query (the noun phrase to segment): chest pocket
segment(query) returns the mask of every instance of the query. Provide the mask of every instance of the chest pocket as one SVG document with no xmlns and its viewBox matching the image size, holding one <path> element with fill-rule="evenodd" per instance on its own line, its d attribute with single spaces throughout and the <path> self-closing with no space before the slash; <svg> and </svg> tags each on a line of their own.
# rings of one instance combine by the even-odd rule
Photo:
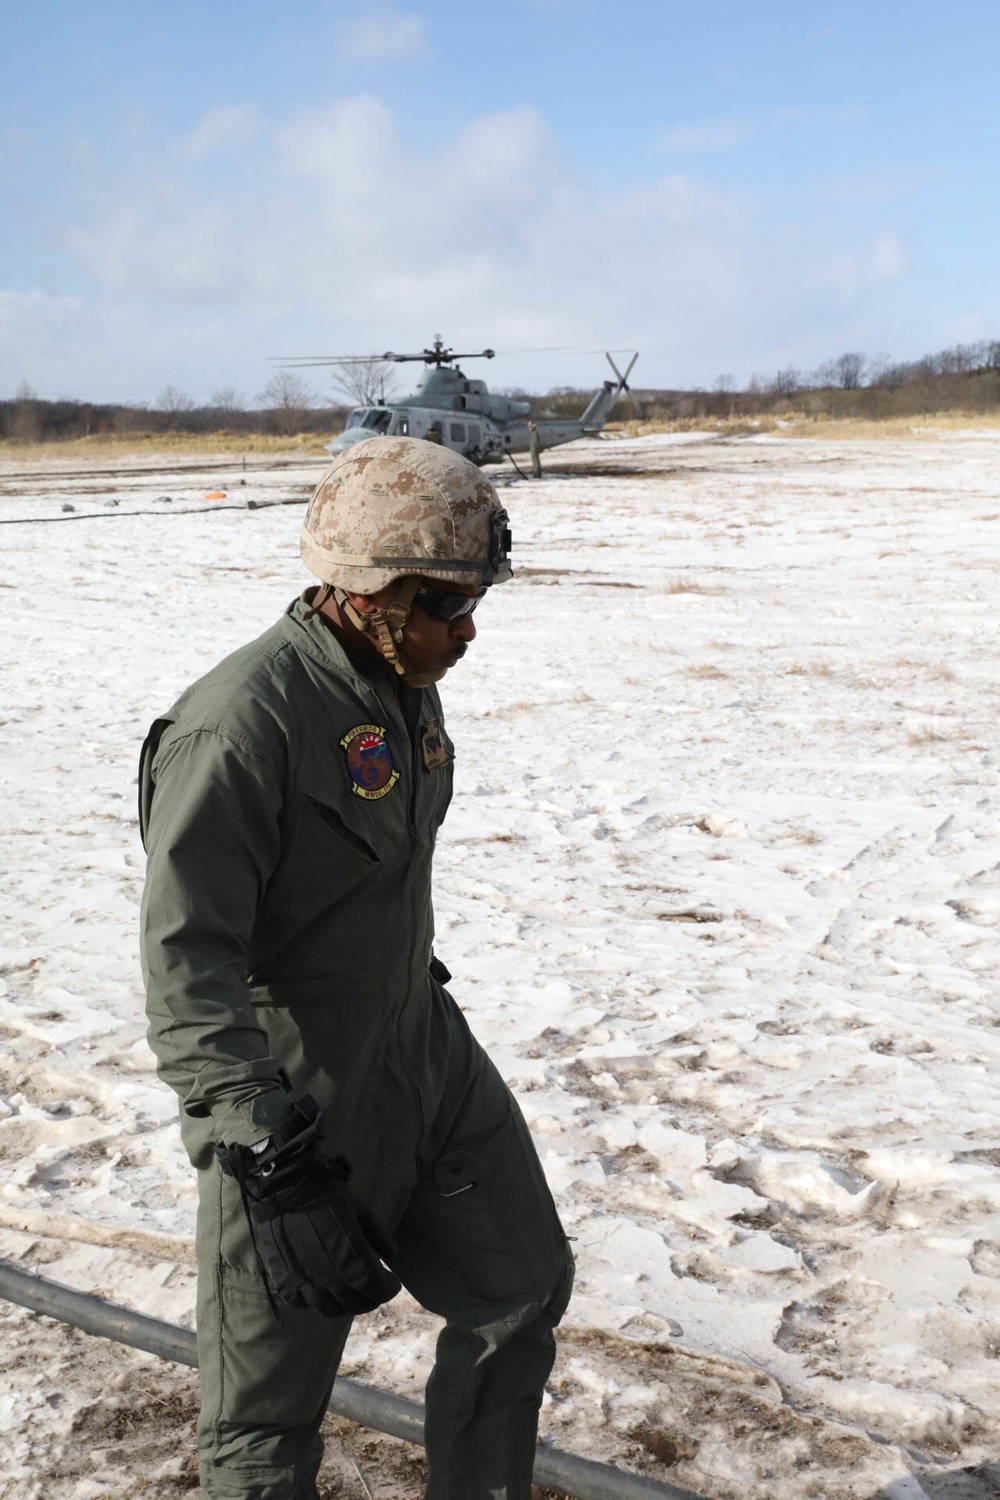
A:
<svg viewBox="0 0 1000 1500">
<path fill-rule="evenodd" d="M 304 800 L 316 815 L 327 830 L 332 833 L 338 845 L 344 845 L 347 849 L 373 865 L 379 863 L 379 855 L 368 840 L 346 823 L 334 807 L 308 794 L 304 794 Z"/>
</svg>

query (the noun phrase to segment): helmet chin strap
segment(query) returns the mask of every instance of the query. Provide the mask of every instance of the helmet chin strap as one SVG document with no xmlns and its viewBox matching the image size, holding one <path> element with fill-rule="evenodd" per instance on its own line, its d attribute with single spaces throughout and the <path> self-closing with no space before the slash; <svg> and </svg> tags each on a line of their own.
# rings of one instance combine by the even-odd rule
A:
<svg viewBox="0 0 1000 1500">
<path fill-rule="evenodd" d="M 435 672 L 418 673 L 402 651 L 402 640 L 414 597 L 421 584 L 419 575 L 403 576 L 398 582 L 392 602 L 384 609 L 369 613 L 358 611 L 341 587 L 334 586 L 332 592 L 336 603 L 359 632 L 376 637 L 382 655 L 407 684 L 416 688 L 422 688 L 438 681 L 446 675 L 447 667 Z"/>
</svg>

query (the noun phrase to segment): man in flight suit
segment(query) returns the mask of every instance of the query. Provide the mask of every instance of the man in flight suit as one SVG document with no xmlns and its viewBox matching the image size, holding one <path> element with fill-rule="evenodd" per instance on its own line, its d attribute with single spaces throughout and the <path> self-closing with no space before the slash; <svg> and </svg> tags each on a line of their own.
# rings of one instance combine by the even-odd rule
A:
<svg viewBox="0 0 1000 1500">
<path fill-rule="evenodd" d="M 532 419 L 527 422 L 529 454 L 533 477 L 539 480 L 542 476 L 542 468 L 540 458 L 540 440 L 536 424 Z"/>
<path fill-rule="evenodd" d="M 392 1298 L 401 1284 L 444 1321 L 427 1390 L 426 1442 L 431 1500 L 528 1500 L 541 1394 L 572 1281 L 572 1258 L 519 1109 L 444 985 L 450 976 L 432 951 L 431 863 L 434 840 L 451 798 L 453 754 L 436 686 L 476 637 L 472 611 L 489 587 L 510 578 L 508 518 L 480 470 L 448 449 L 405 437 L 362 440 L 335 462 L 313 496 L 301 538 L 302 558 L 321 583 L 292 604 L 276 625 L 196 682 L 149 731 L 140 766 L 140 816 L 148 863 L 141 928 L 149 1033 L 161 1076 L 179 1093 L 182 1136 L 199 1175 L 198 1332 L 203 1404 L 198 1428 L 202 1494 L 210 1500 L 315 1500 L 322 1418 L 353 1316 Z"/>
</svg>

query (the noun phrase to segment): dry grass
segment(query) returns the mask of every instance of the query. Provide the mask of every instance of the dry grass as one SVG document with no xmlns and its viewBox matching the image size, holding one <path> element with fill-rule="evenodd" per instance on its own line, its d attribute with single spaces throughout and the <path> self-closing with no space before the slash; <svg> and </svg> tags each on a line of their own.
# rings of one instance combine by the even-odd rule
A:
<svg viewBox="0 0 1000 1500">
<path fill-rule="evenodd" d="M 808 663 L 792 662 L 784 670 L 784 675 L 793 676 L 808 676 L 829 678 L 834 675 L 835 669 L 831 664 L 825 661 L 820 660 Z"/>
<path fill-rule="evenodd" d="M 683 418 L 671 420 L 634 420 L 606 425 L 605 432 L 622 437 L 636 437 L 660 433 L 683 433 L 698 432 L 710 436 L 731 436 L 752 435 L 774 431 L 777 424 L 776 418 L 767 415 L 757 418 L 736 417 L 724 419 L 700 418 Z"/>
<path fill-rule="evenodd" d="M 722 419 L 687 418 L 670 421 L 635 421 L 607 424 L 605 432 L 623 437 L 698 432 L 708 437 L 746 436 L 767 433 L 779 436 L 833 440 L 907 439 L 924 440 L 970 430 L 1000 430 L 1000 409 L 987 412 L 949 411 L 914 417 L 895 417 L 882 420 L 813 418 L 802 412 Z M 238 458 L 245 454 L 286 455 L 292 457 L 321 457 L 329 434 L 305 433 L 283 436 L 220 431 L 202 434 L 162 433 L 104 434 L 58 442 L 24 442 L 0 439 L 0 461 L 31 462 L 95 459 L 102 462 L 144 459 L 160 454 L 176 457 L 207 455 Z"/>
<path fill-rule="evenodd" d="M 790 416 L 786 424 L 779 429 L 779 435 L 790 437 L 845 440 L 910 439 L 921 441 L 969 430 L 1000 430 L 1000 411 L 981 412 L 947 411 L 916 417 L 896 417 L 879 420 L 857 418 L 838 420 L 819 418 L 814 419 L 803 415 Z"/>
<path fill-rule="evenodd" d="M 865 440 L 889 438 L 896 440 L 925 440 L 969 430 L 1000 430 L 1000 410 L 980 411 L 955 410 L 904 417 L 890 417 L 885 419 L 812 417 L 804 412 L 789 411 L 757 418 L 735 417 L 727 419 L 687 418 L 670 421 L 631 421 L 607 425 L 606 431 L 626 438 L 656 434 L 699 432 L 711 437 L 769 434 L 786 437 L 834 440 Z"/>
<path fill-rule="evenodd" d="M 99 435 L 60 442 L 21 442 L 0 439 L 0 458 L 20 462 L 60 462 L 68 459 L 110 461 L 147 460 L 161 454 L 171 457 L 207 455 L 238 458 L 246 454 L 296 457 L 322 457 L 325 438 L 321 433 L 280 436 L 217 432 L 201 434 L 168 433 L 154 434 Z"/>
<path fill-rule="evenodd" d="M 946 663 L 932 663 L 925 660 L 905 656 L 897 657 L 895 664 L 898 668 L 911 670 L 922 673 L 933 679 L 946 682 L 952 682 L 957 680 L 957 674 L 954 668 Z"/>
<path fill-rule="evenodd" d="M 683 668 L 685 675 L 700 678 L 720 679 L 729 678 L 731 674 L 713 663 L 708 662 L 689 666 Z"/>
<path fill-rule="evenodd" d="M 961 733 L 956 730 L 948 731 L 929 726 L 910 729 L 907 734 L 907 743 L 911 746 L 936 743 L 945 743 L 961 737 Z"/>
<path fill-rule="evenodd" d="M 822 842 L 821 836 L 814 830 L 806 826 L 792 823 L 778 829 L 778 837 L 807 845 L 816 845 Z"/>
<path fill-rule="evenodd" d="M 714 595 L 725 593 L 726 589 L 721 586 L 703 584 L 697 581 L 687 581 L 679 580 L 661 589 L 662 593 L 669 595 L 691 594 Z"/>
</svg>

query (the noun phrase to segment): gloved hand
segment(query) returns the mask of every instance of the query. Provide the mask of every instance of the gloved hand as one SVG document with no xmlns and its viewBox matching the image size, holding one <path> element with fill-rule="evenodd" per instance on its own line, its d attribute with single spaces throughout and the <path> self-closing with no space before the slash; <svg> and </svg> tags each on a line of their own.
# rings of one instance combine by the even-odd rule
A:
<svg viewBox="0 0 1000 1500">
<path fill-rule="evenodd" d="M 238 1180 L 251 1229 L 257 1229 L 275 1292 L 284 1303 L 333 1317 L 370 1311 L 397 1295 L 402 1283 L 382 1262 L 395 1255 L 397 1247 L 364 1201 L 349 1185 L 352 1168 L 343 1156 L 328 1160 L 318 1150 L 323 1115 L 315 1101 L 308 1094 L 295 1102 L 296 1117 L 260 1147 L 215 1146 L 223 1173 Z"/>
</svg>

